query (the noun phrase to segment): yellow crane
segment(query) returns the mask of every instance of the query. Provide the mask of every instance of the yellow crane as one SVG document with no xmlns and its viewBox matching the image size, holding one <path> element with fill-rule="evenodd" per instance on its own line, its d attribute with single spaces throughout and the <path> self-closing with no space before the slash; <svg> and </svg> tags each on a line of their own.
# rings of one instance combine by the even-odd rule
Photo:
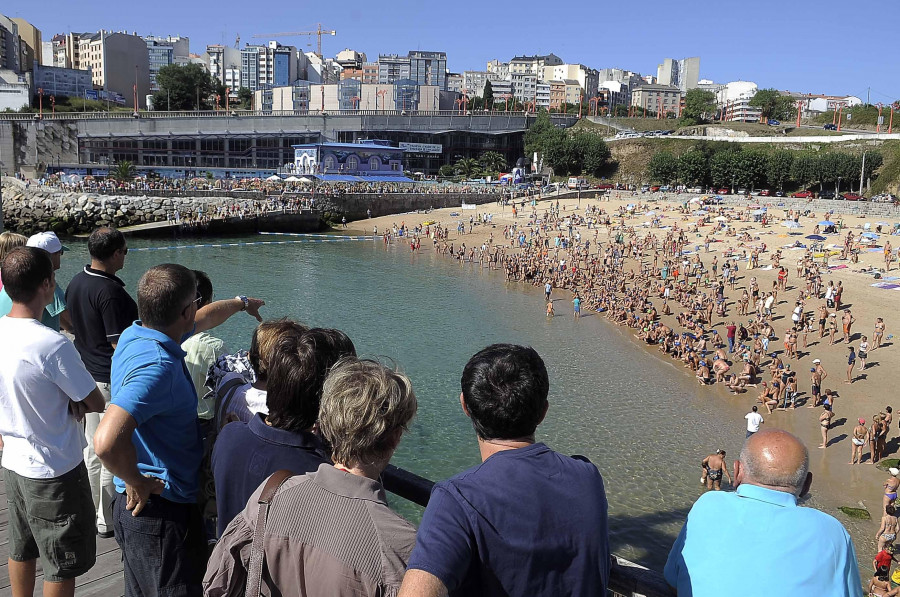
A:
<svg viewBox="0 0 900 597">
<path fill-rule="evenodd" d="M 316 31 L 284 32 L 269 34 L 259 34 L 252 36 L 255 38 L 266 38 L 270 39 L 287 37 L 306 36 L 311 36 L 315 35 L 317 38 L 317 53 L 321 58 L 322 54 L 322 35 L 336 35 L 336 30 L 324 30 L 321 23 L 318 23 Z"/>
</svg>

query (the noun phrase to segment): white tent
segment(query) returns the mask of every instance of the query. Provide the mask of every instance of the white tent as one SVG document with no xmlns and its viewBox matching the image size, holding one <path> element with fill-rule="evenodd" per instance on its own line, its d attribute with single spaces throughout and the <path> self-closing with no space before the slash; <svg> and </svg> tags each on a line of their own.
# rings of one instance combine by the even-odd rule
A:
<svg viewBox="0 0 900 597">
<path fill-rule="evenodd" d="M 301 181 L 301 179 L 297 177 L 293 176 L 291 176 L 287 178 L 286 177 L 285 182 L 297 182 Z"/>
<path fill-rule="evenodd" d="M 281 177 L 280 177 L 276 175 L 269 176 L 271 177 L 266 178 L 266 181 L 275 182 L 280 182 L 282 181 Z"/>
<path fill-rule="evenodd" d="M 307 177 L 301 177 L 299 180 L 299 182 L 305 183 L 309 183 L 313 182 L 313 180 Z"/>
</svg>

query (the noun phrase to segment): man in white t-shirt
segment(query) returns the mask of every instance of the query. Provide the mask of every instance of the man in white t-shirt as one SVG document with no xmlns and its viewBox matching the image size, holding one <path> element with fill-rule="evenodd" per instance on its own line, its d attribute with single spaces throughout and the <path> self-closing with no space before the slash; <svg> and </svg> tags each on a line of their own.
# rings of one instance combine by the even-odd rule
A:
<svg viewBox="0 0 900 597">
<path fill-rule="evenodd" d="M 74 595 L 76 577 L 85 573 L 94 565 L 96 557 L 96 522 L 87 471 L 83 460 L 84 436 L 80 421 L 85 413 L 103 411 L 104 399 L 73 344 L 63 336 L 39 322 L 45 307 L 53 300 L 56 287 L 53 265 L 49 253 L 36 247 L 20 247 L 7 254 L 0 267 L 5 289 L 14 304 L 8 315 L 0 318 L 0 421 L 0 434 L 5 439 L 2 460 L 8 504 L 9 573 L 13 594 L 33 593 L 37 557 L 41 557 L 45 595 Z"/>
<path fill-rule="evenodd" d="M 763 417 L 757 412 L 758 408 L 754 405 L 752 408 L 751 412 L 744 416 L 747 421 L 747 430 L 746 437 L 748 438 L 755 433 L 759 431 L 760 427 L 760 424 L 764 423 Z"/>
</svg>

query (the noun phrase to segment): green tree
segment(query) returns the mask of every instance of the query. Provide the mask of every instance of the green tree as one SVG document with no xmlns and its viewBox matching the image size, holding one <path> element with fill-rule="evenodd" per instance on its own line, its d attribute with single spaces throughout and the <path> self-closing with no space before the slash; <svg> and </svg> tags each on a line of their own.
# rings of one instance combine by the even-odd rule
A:
<svg viewBox="0 0 900 597">
<path fill-rule="evenodd" d="M 505 171 L 507 167 L 507 162 L 505 157 L 501 153 L 494 151 L 486 151 L 479 156 L 478 161 L 483 170 L 488 173 L 496 173 Z"/>
<path fill-rule="evenodd" d="M 820 180 L 819 175 L 819 154 L 808 152 L 803 152 L 796 155 L 791 166 L 791 178 L 801 189 L 806 189 L 814 185 Z"/>
<path fill-rule="evenodd" d="M 461 176 L 465 179 L 470 179 L 480 174 L 481 167 L 477 159 L 471 158 L 461 158 L 454 164 L 454 169 L 456 174 Z"/>
<path fill-rule="evenodd" d="M 678 161 L 669 151 L 659 151 L 652 156 L 648 164 L 648 173 L 652 181 L 667 184 L 673 182 L 678 177 Z"/>
<path fill-rule="evenodd" d="M 585 137 L 580 146 L 584 152 L 582 159 L 582 173 L 591 175 L 596 177 L 600 177 L 609 165 L 611 153 L 607 144 L 599 135 L 588 133 L 582 133 L 576 137 Z"/>
<path fill-rule="evenodd" d="M 705 186 L 707 180 L 709 176 L 709 163 L 707 158 L 701 151 L 693 150 L 680 155 L 678 159 L 678 179 L 683 183 L 689 186 Z"/>
<path fill-rule="evenodd" d="M 129 161 L 122 161 L 117 164 L 111 173 L 112 177 L 116 180 L 122 182 L 131 181 L 134 177 L 136 172 L 134 164 Z"/>
<path fill-rule="evenodd" d="M 242 87 L 237 91 L 238 99 L 238 109 L 245 110 L 251 110 L 253 107 L 253 92 L 247 88 Z"/>
<path fill-rule="evenodd" d="M 789 150 L 778 149 L 769 155 L 767 159 L 766 176 L 769 185 L 783 191 L 784 184 L 791 178 L 791 169 L 794 159 L 794 154 Z"/>
<path fill-rule="evenodd" d="M 494 98 L 492 85 L 489 79 L 485 84 L 482 95 L 484 102 L 484 107 L 492 106 L 494 102 Z"/>
<path fill-rule="evenodd" d="M 765 153 L 757 149 L 746 149 L 739 151 L 736 157 L 735 168 L 735 181 L 737 185 L 751 190 L 758 188 L 765 179 L 767 168 L 767 157 Z"/>
<path fill-rule="evenodd" d="M 157 83 L 160 89 L 153 96 L 153 104 L 156 110 L 164 111 L 169 110 L 178 111 L 198 109 L 205 110 L 212 109 L 213 105 L 211 99 L 215 92 L 215 81 L 201 65 L 192 63 L 183 66 L 175 64 L 163 66 L 157 75 Z"/>
<path fill-rule="evenodd" d="M 714 92 L 698 88 L 687 90 L 685 97 L 685 103 L 682 113 L 680 125 L 684 126 L 690 126 L 706 122 L 716 109 L 715 96 Z"/>
<path fill-rule="evenodd" d="M 455 166 L 452 164 L 445 164 L 440 167 L 438 172 L 439 176 L 446 178 L 452 177 L 456 174 L 455 170 Z"/>
<path fill-rule="evenodd" d="M 726 186 L 730 187 L 735 182 L 736 168 L 736 157 L 739 152 L 730 147 L 730 149 L 718 152 L 713 155 L 710 160 L 710 177 L 713 184 L 717 186 Z"/>
<path fill-rule="evenodd" d="M 759 89 L 753 97 L 749 100 L 749 105 L 760 109 L 763 119 L 775 118 L 778 107 L 778 98 L 782 96 L 775 88 L 769 88 L 767 89 Z"/>
</svg>

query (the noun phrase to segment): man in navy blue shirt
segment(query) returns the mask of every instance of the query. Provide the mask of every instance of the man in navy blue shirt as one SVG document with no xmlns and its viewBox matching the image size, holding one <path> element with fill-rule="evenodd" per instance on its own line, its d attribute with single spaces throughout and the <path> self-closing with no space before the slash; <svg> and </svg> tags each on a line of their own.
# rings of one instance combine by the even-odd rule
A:
<svg viewBox="0 0 900 597">
<path fill-rule="evenodd" d="M 256 489 L 274 472 L 285 469 L 299 475 L 316 471 L 322 463 L 332 464 L 325 448 L 312 429 L 318 419 L 320 403 L 325 379 L 332 366 L 343 357 L 356 355 L 355 347 L 349 337 L 339 330 L 315 328 L 303 331 L 298 328 L 289 330 L 275 343 L 267 359 L 267 395 L 268 414 L 257 413 L 248 423 L 238 421 L 227 424 L 218 435 L 212 457 L 212 467 L 216 487 L 217 533 L 220 537 L 227 526 L 247 505 L 247 501 Z"/>
<path fill-rule="evenodd" d="M 435 486 L 423 517 L 399 597 L 427 597 L 448 595 L 523 596 L 604 595 L 610 566 L 606 498 L 602 477 L 595 466 L 582 457 L 566 457 L 535 441 L 535 430 L 547 414 L 549 382 L 544 362 L 533 348 L 498 343 L 484 349 L 471 358 L 463 371 L 461 405 L 475 428 L 482 463 Z"/>
</svg>

